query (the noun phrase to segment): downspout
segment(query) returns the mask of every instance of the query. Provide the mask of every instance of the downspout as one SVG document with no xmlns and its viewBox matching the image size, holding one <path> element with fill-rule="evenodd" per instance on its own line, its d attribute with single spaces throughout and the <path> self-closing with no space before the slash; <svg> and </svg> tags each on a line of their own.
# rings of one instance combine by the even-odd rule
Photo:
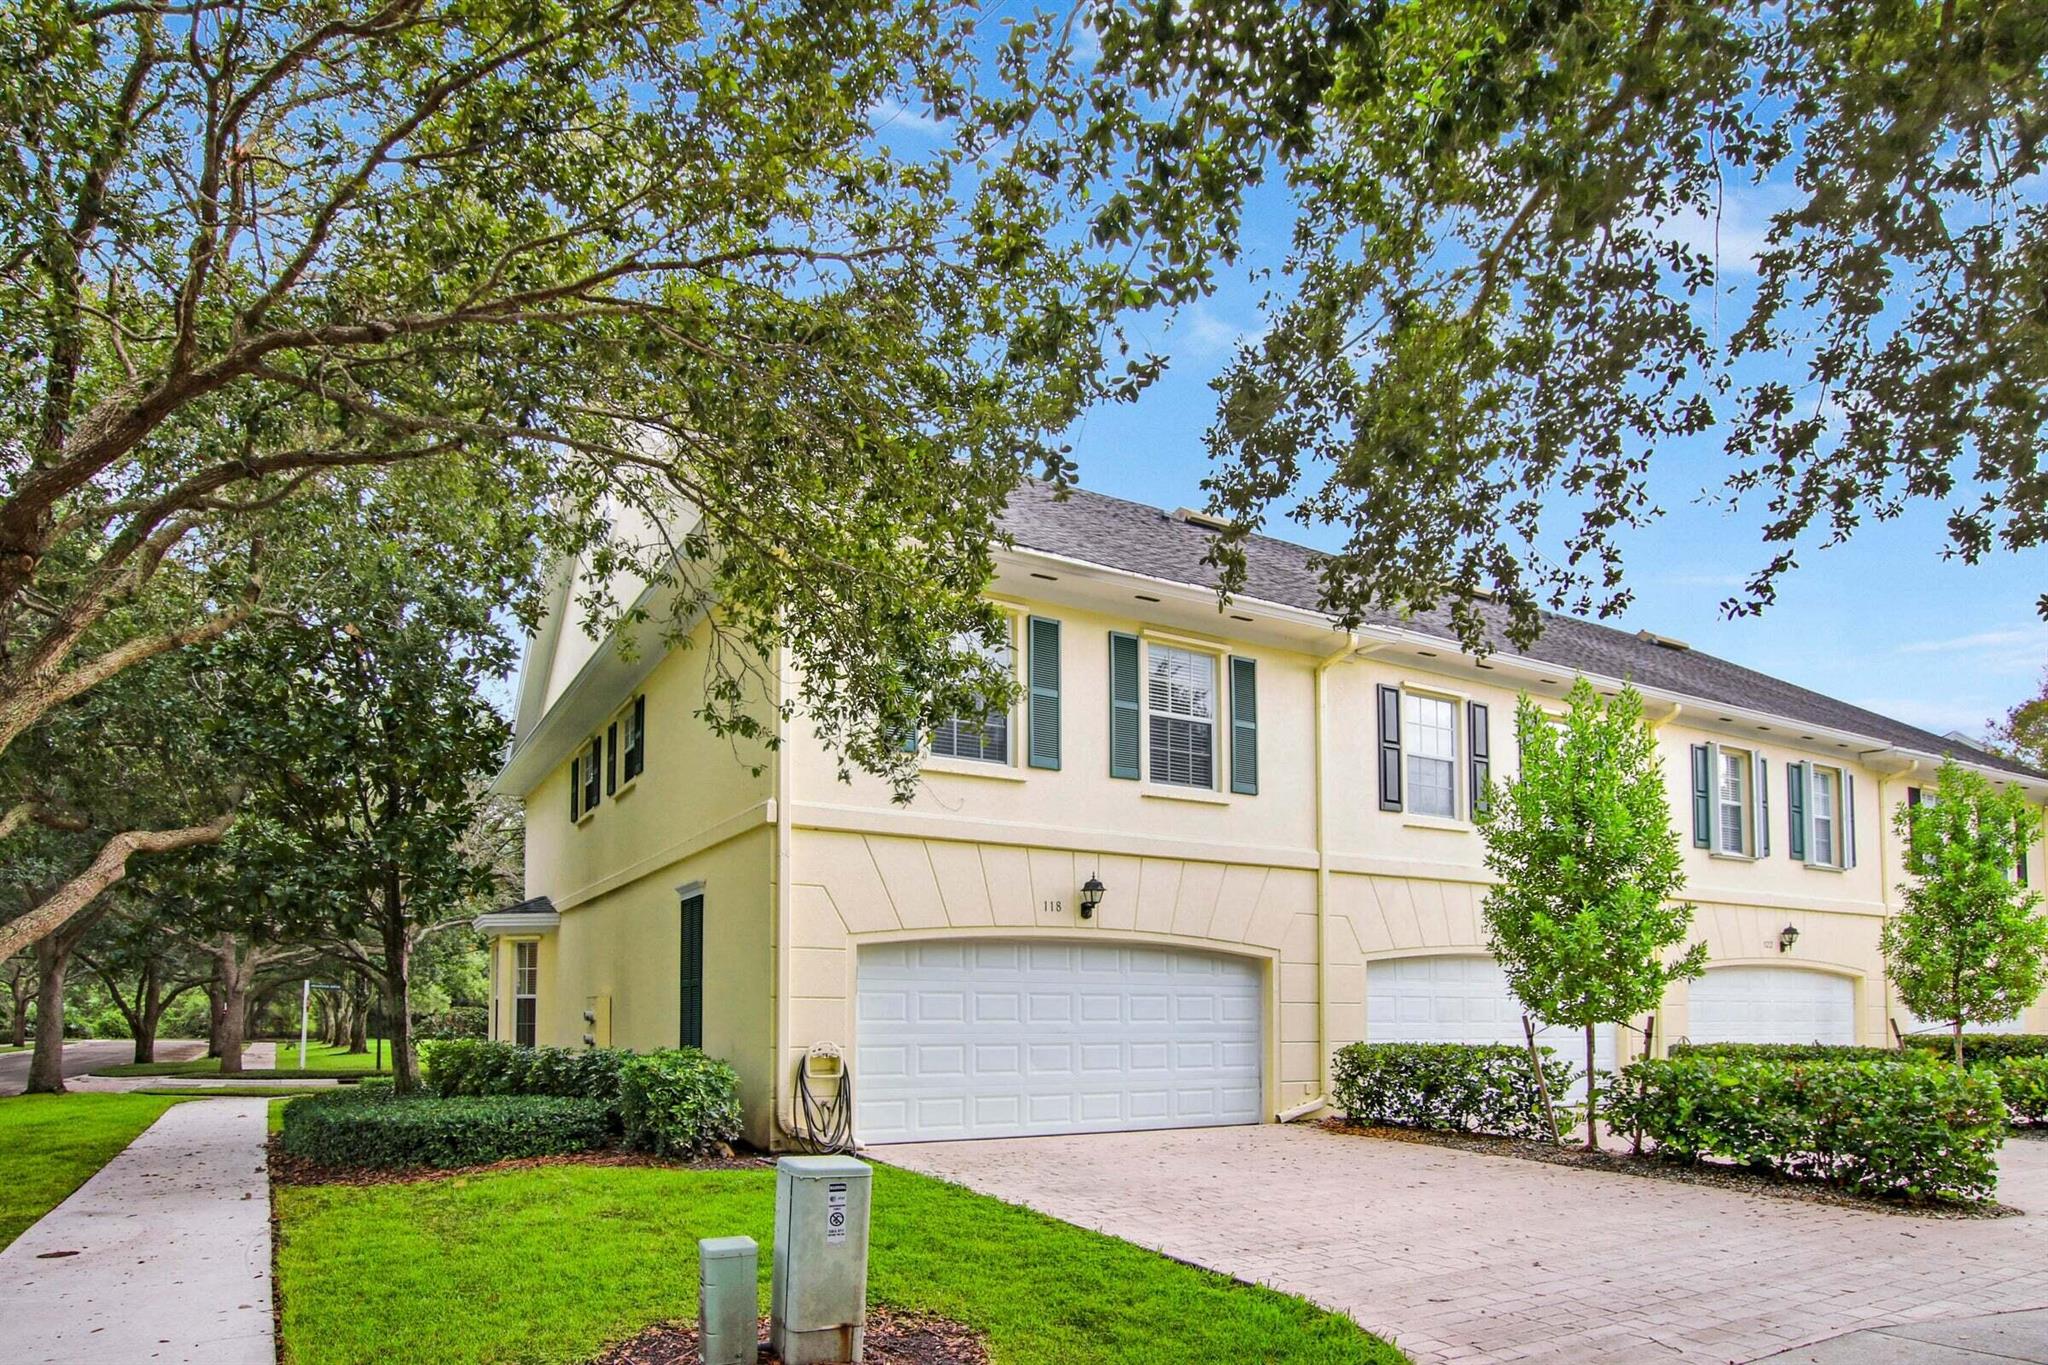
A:
<svg viewBox="0 0 2048 1365">
<path fill-rule="evenodd" d="M 784 1084 L 785 1055 L 790 1034 L 790 952 L 793 918 L 792 832 L 793 828 L 792 774 L 794 757 L 781 718 L 789 657 L 786 648 L 776 646 L 774 676 L 778 742 L 775 752 L 771 796 L 775 826 L 773 844 L 773 890 L 774 914 L 771 953 L 774 975 L 774 1004 L 771 1021 L 771 1056 L 769 1069 L 774 1127 L 781 1133 L 793 1132 L 789 1087 Z M 771 1132 L 771 1145 L 777 1135 Z"/>
<path fill-rule="evenodd" d="M 1923 767 L 1922 760 L 1914 757 L 1903 771 L 1892 775 L 1876 774 L 1877 847 L 1879 890 L 1884 922 L 1894 915 L 1892 896 L 1894 888 L 1889 883 L 1888 841 L 1890 834 L 1889 806 L 1886 792 L 1889 781 L 1895 780 L 1908 785 Z M 1885 1022 L 1880 1034 L 1880 1045 L 1894 1041 L 1891 1008 L 1894 1001 L 1894 986 L 1880 959 L 1880 973 L 1884 1018 Z"/>
<path fill-rule="evenodd" d="M 1344 647 L 1318 661 L 1314 674 L 1314 834 L 1317 858 L 1315 900 L 1316 943 L 1318 1095 L 1300 1104 L 1286 1108 L 1278 1116 L 1281 1122 L 1292 1121 L 1325 1106 L 1332 1091 L 1330 997 L 1328 973 L 1330 857 L 1328 830 L 1327 675 L 1332 667 L 1353 655 L 1360 644 L 1356 632 L 1346 632 Z"/>
</svg>

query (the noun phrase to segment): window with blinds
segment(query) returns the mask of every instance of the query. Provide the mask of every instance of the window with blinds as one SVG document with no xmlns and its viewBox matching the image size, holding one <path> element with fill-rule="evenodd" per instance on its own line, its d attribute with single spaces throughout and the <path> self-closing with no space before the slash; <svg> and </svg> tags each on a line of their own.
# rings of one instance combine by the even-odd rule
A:
<svg viewBox="0 0 2048 1365">
<path fill-rule="evenodd" d="M 1154 644 L 1148 650 L 1147 701 L 1149 716 L 1149 778 L 1156 783 L 1205 788 L 1215 787 L 1215 744 L 1217 665 L 1214 656 L 1176 647 Z"/>
<path fill-rule="evenodd" d="M 992 708 L 979 715 L 950 717 L 935 727 L 931 738 L 930 753 L 937 756 L 1007 765 L 1011 760 L 1011 717 L 1008 707 Z M 955 639 L 954 646 L 957 651 L 981 653 L 1005 673 L 1014 670 L 1014 648 L 1008 641 L 992 649 L 976 636 L 963 634 Z"/>
<path fill-rule="evenodd" d="M 537 1025 L 537 942 L 525 941 L 514 943 L 514 1041 L 518 1046 L 531 1047 L 536 1045 Z"/>
<path fill-rule="evenodd" d="M 1408 813 L 1443 818 L 1457 818 L 1457 704 L 1451 700 L 1408 692 L 1403 694 L 1404 744 L 1407 759 Z"/>
</svg>

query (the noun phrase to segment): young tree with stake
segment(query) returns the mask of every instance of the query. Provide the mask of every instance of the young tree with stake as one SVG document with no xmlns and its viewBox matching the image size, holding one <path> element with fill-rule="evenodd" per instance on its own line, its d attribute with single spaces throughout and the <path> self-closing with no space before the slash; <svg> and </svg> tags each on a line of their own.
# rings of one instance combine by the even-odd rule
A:
<svg viewBox="0 0 2048 1365">
<path fill-rule="evenodd" d="M 1900 887 L 1905 908 L 1884 924 L 1880 941 L 1888 972 L 1907 1008 L 1923 1018 L 1945 1020 L 1951 1027 L 1955 1061 L 1961 1065 L 1964 1023 L 1991 1023 L 2014 1018 L 2048 985 L 2048 924 L 2035 913 L 2042 897 L 2015 878 L 2015 869 L 2040 834 L 2041 813 L 2017 787 L 1995 788 L 1985 777 L 1948 759 L 1940 771 L 1937 799 L 1899 806 L 1895 819 L 1909 880 Z"/>
<path fill-rule="evenodd" d="M 1524 1009 L 1549 1023 L 1585 1029 L 1587 1066 L 1586 1149 L 1597 1150 L 1597 1078 L 1594 1065 L 1595 1029 L 1658 1006 L 1670 982 L 1699 976 L 1704 967 L 1706 945 L 1698 942 L 1667 958 L 1686 937 L 1694 907 L 1676 900 L 1684 885 L 1679 838 L 1671 819 L 1655 738 L 1644 718 L 1641 698 L 1631 687 L 1605 699 L 1582 677 L 1574 683 L 1560 724 L 1525 694 L 1516 708 L 1521 773 L 1487 792 L 1488 809 L 1480 824 L 1487 866 L 1499 879 L 1483 902 L 1490 947 Z"/>
</svg>

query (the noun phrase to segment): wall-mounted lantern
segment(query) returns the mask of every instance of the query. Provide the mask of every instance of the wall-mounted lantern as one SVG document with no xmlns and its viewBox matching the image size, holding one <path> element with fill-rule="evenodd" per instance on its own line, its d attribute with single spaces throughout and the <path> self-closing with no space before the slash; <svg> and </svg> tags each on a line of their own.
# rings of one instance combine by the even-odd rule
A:
<svg viewBox="0 0 2048 1365">
<path fill-rule="evenodd" d="M 1080 894 L 1080 911 L 1082 919 L 1092 918 L 1096 909 L 1100 905 L 1106 890 L 1105 885 L 1092 873 L 1090 877 L 1083 885 Z"/>
<path fill-rule="evenodd" d="M 1794 946 L 1800 935 L 1799 928 L 1789 924 L 1783 928 L 1778 936 L 1778 947 L 1781 954 L 1787 952 Z"/>
</svg>

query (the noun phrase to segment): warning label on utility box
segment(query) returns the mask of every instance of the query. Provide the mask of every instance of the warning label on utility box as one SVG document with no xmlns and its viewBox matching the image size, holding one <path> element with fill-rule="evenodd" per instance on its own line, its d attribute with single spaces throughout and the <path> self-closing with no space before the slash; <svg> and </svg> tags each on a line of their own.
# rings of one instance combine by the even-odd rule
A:
<svg viewBox="0 0 2048 1365">
<path fill-rule="evenodd" d="M 846 1182 L 829 1182 L 826 1191 L 827 1216 L 825 1240 L 828 1245 L 843 1243 L 847 1238 L 848 1212 L 848 1186 Z"/>
</svg>

